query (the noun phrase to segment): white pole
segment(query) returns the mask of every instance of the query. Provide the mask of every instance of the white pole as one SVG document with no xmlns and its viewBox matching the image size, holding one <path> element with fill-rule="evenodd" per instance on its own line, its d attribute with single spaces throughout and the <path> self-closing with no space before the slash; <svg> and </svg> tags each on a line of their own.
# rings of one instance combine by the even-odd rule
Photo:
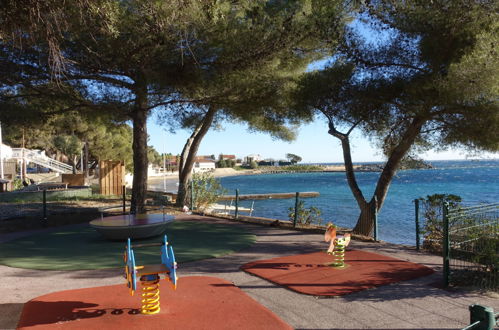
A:
<svg viewBox="0 0 499 330">
<path fill-rule="evenodd" d="M 4 179 L 4 172 L 3 157 L 2 152 L 3 146 L 2 138 L 1 121 L 0 124 L 0 179 Z"/>
<path fill-rule="evenodd" d="M 20 175 L 21 181 L 24 181 L 25 167 L 25 157 L 24 159 L 25 151 L 25 141 L 24 130 L 23 128 L 22 135 L 22 153 Z"/>
<path fill-rule="evenodd" d="M 165 153 L 163 153 L 163 177 L 164 181 L 163 179 L 164 187 L 164 192 L 166 192 L 166 160 Z"/>
</svg>

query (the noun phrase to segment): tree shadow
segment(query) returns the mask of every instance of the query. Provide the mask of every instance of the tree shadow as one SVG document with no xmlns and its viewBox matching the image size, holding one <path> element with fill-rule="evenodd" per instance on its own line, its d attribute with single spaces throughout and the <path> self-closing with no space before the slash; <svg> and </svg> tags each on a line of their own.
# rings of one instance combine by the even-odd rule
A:
<svg viewBox="0 0 499 330">
<path fill-rule="evenodd" d="M 133 308 L 107 309 L 91 308 L 99 306 L 98 304 L 79 301 L 57 301 L 53 302 L 39 301 L 31 301 L 25 304 L 24 308 L 18 327 L 28 327 L 45 324 L 51 324 L 69 322 L 81 319 L 101 317 L 106 314 L 116 315 L 120 315 L 126 312 L 131 315 L 141 314 L 138 310 Z"/>
<path fill-rule="evenodd" d="M 0 329 L 15 329 L 17 325 L 19 316 L 21 314 L 24 304 L 22 303 L 6 303 L 4 304 L 0 304 Z"/>
</svg>

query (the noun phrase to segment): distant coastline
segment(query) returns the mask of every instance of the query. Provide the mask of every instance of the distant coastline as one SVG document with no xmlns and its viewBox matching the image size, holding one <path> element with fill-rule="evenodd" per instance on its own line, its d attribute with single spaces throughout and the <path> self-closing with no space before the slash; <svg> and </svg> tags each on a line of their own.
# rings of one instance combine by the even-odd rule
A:
<svg viewBox="0 0 499 330">
<path fill-rule="evenodd" d="M 262 167 L 255 169 L 247 169 L 217 168 L 211 172 L 213 176 L 218 178 L 234 176 L 257 175 L 281 173 L 310 173 L 333 172 L 345 172 L 345 168 L 343 164 L 335 163 L 315 163 L 311 164 L 303 164 L 304 171 L 295 169 L 303 165 L 294 166 L 294 170 L 289 170 L 286 166 L 274 167 Z M 158 190 L 164 190 L 166 185 L 166 191 L 177 191 L 178 174 L 171 173 L 165 177 L 161 176 L 149 177 L 148 183 L 151 189 Z M 434 161 L 425 161 L 426 165 L 415 168 L 418 169 L 438 169 L 454 163 L 451 167 L 458 166 L 464 166 L 460 163 L 474 163 L 474 164 L 486 162 L 494 162 L 499 161 L 499 159 L 489 159 L 479 160 L 471 159 L 469 160 L 456 160 Z M 384 163 L 380 162 L 365 162 L 361 163 L 357 163 L 353 165 L 356 172 L 380 172 L 383 168 Z M 414 169 L 414 167 L 409 168 L 404 167 L 400 170 L 405 170 Z"/>
<path fill-rule="evenodd" d="M 282 166 L 263 166 L 256 169 L 244 169 L 224 168 L 217 168 L 214 170 L 209 172 L 216 178 L 233 176 L 252 175 L 274 174 L 283 173 L 306 173 L 339 172 L 345 172 L 345 166 L 341 164 L 304 164 L 306 165 Z M 154 187 L 163 189 L 166 184 L 168 191 L 168 187 L 177 189 L 171 182 L 177 183 L 179 177 L 173 173 L 169 175 L 149 177 L 148 183 Z M 366 164 L 357 164 L 353 165 L 355 172 L 380 172 L 383 168 L 384 163 L 370 163 Z M 429 167 L 420 167 L 423 168 L 434 168 L 431 166 Z M 160 187 L 162 183 L 164 187 Z"/>
</svg>

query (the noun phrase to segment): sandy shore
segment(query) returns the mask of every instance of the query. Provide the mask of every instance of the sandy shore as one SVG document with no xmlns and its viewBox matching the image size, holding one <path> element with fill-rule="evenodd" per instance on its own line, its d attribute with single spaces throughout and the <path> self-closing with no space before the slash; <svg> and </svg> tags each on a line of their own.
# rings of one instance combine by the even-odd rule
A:
<svg viewBox="0 0 499 330">
<path fill-rule="evenodd" d="M 172 192 L 177 192 L 178 175 L 168 175 L 166 176 L 157 176 L 148 178 L 148 189 L 152 190 Z M 263 174 L 267 172 L 256 169 L 252 169 L 236 170 L 232 168 L 216 168 L 213 172 L 209 172 L 216 178 L 224 177 L 246 175 L 254 175 Z M 324 169 L 325 172 L 344 172 L 346 168 L 342 165 L 333 165 L 331 166 L 325 166 Z"/>
<path fill-rule="evenodd" d="M 172 192 L 176 193 L 178 189 L 178 175 L 168 175 L 163 177 L 162 176 L 148 177 L 148 189 L 152 190 Z M 221 177 L 242 175 L 259 174 L 254 172 L 254 170 L 241 170 L 237 171 L 231 168 L 219 168 L 212 172 L 213 176 L 218 178 Z"/>
</svg>

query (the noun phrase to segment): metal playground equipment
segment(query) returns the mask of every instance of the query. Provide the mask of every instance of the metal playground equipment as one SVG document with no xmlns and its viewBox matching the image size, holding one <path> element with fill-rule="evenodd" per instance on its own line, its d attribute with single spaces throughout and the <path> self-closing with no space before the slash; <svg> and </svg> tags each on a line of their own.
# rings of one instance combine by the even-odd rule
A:
<svg viewBox="0 0 499 330">
<path fill-rule="evenodd" d="M 329 223 L 326 230 L 325 235 L 325 241 L 330 243 L 327 253 L 333 256 L 333 261 L 327 265 L 337 268 L 344 268 L 347 266 L 344 261 L 345 257 L 345 251 L 350 242 L 351 238 L 350 234 L 341 235 L 337 235 L 336 231 L 336 227 L 333 223 Z"/>
<path fill-rule="evenodd" d="M 141 314 L 156 314 L 160 312 L 160 291 L 159 286 L 160 274 L 164 274 L 166 279 L 170 281 L 175 291 L 178 277 L 176 273 L 177 265 L 172 246 L 168 244 L 167 236 L 164 235 L 162 243 L 137 244 L 132 246 L 130 238 L 128 238 L 124 254 L 125 268 L 125 274 L 130 294 L 133 296 L 137 288 L 137 277 L 141 281 L 142 289 L 142 301 Z M 132 248 L 148 247 L 149 246 L 161 246 L 161 264 L 147 265 L 137 266 L 135 262 L 134 252 Z"/>
</svg>

